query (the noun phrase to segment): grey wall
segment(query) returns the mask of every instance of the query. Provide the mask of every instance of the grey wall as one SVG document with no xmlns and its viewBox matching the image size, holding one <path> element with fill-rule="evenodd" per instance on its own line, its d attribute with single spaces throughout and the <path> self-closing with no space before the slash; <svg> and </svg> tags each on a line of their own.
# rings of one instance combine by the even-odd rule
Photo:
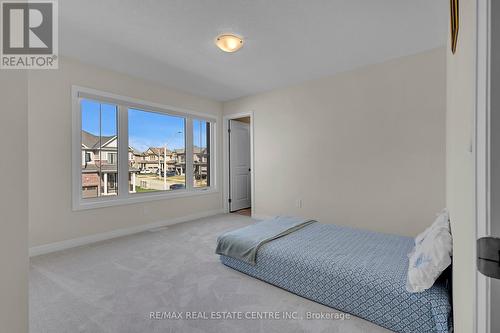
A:
<svg viewBox="0 0 500 333">
<path fill-rule="evenodd" d="M 353 226 L 379 231 L 414 236 L 433 222 L 435 213 L 445 206 L 445 122 L 446 100 L 446 60 L 444 47 L 426 52 L 366 67 L 298 85 L 224 103 L 224 114 L 254 111 L 255 157 L 255 195 L 254 210 L 257 215 L 265 216 L 281 214 L 306 216 L 316 218 L 322 222 Z M 296 203 L 299 198 L 303 204 L 300 209 Z"/>
<path fill-rule="evenodd" d="M 0 332 L 19 333 L 28 331 L 28 176 L 28 130 L 27 109 L 28 105 L 27 96 L 27 76 L 25 71 L 11 70 L 0 70 L 0 138 L 2 153 L 0 159 L 0 170 L 2 189 L 0 193 Z"/>
</svg>

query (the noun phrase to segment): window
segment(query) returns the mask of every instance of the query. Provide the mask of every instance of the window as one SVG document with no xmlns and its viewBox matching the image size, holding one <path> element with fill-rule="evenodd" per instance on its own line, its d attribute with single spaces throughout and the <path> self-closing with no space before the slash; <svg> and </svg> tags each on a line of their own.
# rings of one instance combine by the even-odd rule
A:
<svg viewBox="0 0 500 333">
<path fill-rule="evenodd" d="M 216 118 L 168 107 L 84 88 L 74 87 L 73 133 L 73 209 L 82 209 L 108 206 L 183 196 L 197 195 L 216 191 L 214 184 L 214 171 L 215 167 L 213 151 L 215 136 Z"/>
<path fill-rule="evenodd" d="M 181 158 L 185 153 L 185 118 L 160 113 L 134 109 L 128 109 L 128 134 L 129 144 L 132 150 L 141 152 L 149 157 L 147 163 L 142 163 L 134 160 L 131 164 L 136 175 L 131 175 L 129 187 L 131 193 L 136 193 L 181 190 L 186 188 L 186 164 Z"/>
<path fill-rule="evenodd" d="M 108 164 L 113 165 L 115 165 L 117 160 L 117 155 L 116 153 L 108 152 L 107 154 L 107 158 Z"/>
<path fill-rule="evenodd" d="M 195 119 L 193 122 L 193 163 L 194 181 L 193 186 L 197 188 L 201 188 L 210 186 L 210 122 Z"/>
<path fill-rule="evenodd" d="M 86 199 L 117 194 L 118 188 L 116 181 L 118 172 L 116 158 L 111 163 L 109 156 L 117 156 L 117 106 L 115 105 L 102 103 L 86 99 L 81 99 L 81 143 L 80 148 L 82 152 L 81 175 L 82 182 L 81 186 L 82 198 Z"/>
</svg>

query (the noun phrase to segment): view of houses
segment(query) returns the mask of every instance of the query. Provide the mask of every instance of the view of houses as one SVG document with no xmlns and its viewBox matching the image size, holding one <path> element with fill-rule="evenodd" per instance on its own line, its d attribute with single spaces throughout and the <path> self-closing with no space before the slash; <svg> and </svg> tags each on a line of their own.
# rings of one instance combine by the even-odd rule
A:
<svg viewBox="0 0 500 333">
<path fill-rule="evenodd" d="M 142 152 L 130 146 L 128 150 L 129 193 L 176 190 L 185 188 L 186 178 L 186 162 L 185 149 L 169 149 L 165 147 L 150 147 Z M 116 195 L 118 190 L 117 136 L 98 136 L 82 130 L 82 141 L 81 145 L 82 161 L 82 198 L 93 198 L 101 196 Z M 193 151 L 193 169 L 194 187 L 202 187 L 209 186 L 209 154 L 208 149 L 194 146 Z"/>
</svg>

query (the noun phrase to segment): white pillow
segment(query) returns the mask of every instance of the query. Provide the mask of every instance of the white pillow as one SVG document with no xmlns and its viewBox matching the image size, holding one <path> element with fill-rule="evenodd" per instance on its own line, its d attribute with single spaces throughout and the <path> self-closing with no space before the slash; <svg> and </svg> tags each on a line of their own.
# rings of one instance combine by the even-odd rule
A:
<svg viewBox="0 0 500 333">
<path fill-rule="evenodd" d="M 452 246 L 452 236 L 451 236 L 447 211 L 444 210 L 438 217 L 433 224 L 415 239 L 416 244 L 413 250 L 408 254 L 409 260 L 406 289 L 409 292 L 421 292 L 431 287 L 443 271 L 451 264 Z"/>
<path fill-rule="evenodd" d="M 415 241 L 415 245 L 417 245 L 421 244 L 424 238 L 429 234 L 432 229 L 438 226 L 448 226 L 449 228 L 449 218 L 448 211 L 445 207 L 440 213 L 436 214 L 436 218 L 432 224 L 432 225 L 427 228 L 423 232 L 416 236 Z"/>
</svg>

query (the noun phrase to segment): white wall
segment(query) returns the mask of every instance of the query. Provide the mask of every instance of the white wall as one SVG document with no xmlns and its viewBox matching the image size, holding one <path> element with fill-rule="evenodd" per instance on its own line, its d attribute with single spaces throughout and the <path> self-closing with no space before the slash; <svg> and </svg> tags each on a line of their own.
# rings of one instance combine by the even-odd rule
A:
<svg viewBox="0 0 500 333">
<path fill-rule="evenodd" d="M 447 51 L 447 137 L 446 141 L 447 157 L 447 163 L 446 172 L 447 176 L 446 197 L 449 210 L 454 243 L 453 250 L 453 283 L 454 291 L 453 295 L 455 332 L 460 333 L 466 333 L 473 332 L 474 294 L 474 285 L 473 281 L 474 263 L 473 252 L 475 228 L 474 223 L 474 162 L 473 155 L 470 151 L 472 142 L 473 116 L 475 100 L 475 74 L 474 70 L 476 21 L 476 0 L 461 0 L 460 5 L 460 26 L 459 39 L 456 54 L 452 54 L 448 46 Z"/>
<path fill-rule="evenodd" d="M 209 194 L 195 197 L 171 199 L 146 203 L 73 212 L 71 206 L 71 85 L 77 85 L 191 110 L 221 116 L 222 107 L 219 102 L 186 94 L 160 85 L 85 64 L 72 59 L 63 58 L 60 62 L 60 70 L 32 71 L 29 77 L 29 138 L 30 226 L 30 247 L 112 231 L 117 229 L 135 227 L 145 224 L 196 214 L 220 210 L 222 208 L 221 193 Z M 219 143 L 221 134 L 219 130 Z"/>
<path fill-rule="evenodd" d="M 18 333 L 28 332 L 28 176 L 28 163 L 27 158 L 28 154 L 27 95 L 27 75 L 25 71 L 5 70 L 0 70 L 0 141 L 2 145 L 2 155 L 0 163 L 0 171 L 2 186 L 0 193 L 0 327 L 1 332 Z"/>
<path fill-rule="evenodd" d="M 224 114 L 254 111 L 255 153 L 255 198 L 254 209 L 257 215 L 293 214 L 317 218 L 321 222 L 355 226 L 373 230 L 412 236 L 421 231 L 431 223 L 435 213 L 445 206 L 445 158 L 446 60 L 444 47 L 419 54 L 398 59 L 294 86 L 224 103 Z M 296 208 L 296 199 L 303 199 L 303 209 Z"/>
</svg>

